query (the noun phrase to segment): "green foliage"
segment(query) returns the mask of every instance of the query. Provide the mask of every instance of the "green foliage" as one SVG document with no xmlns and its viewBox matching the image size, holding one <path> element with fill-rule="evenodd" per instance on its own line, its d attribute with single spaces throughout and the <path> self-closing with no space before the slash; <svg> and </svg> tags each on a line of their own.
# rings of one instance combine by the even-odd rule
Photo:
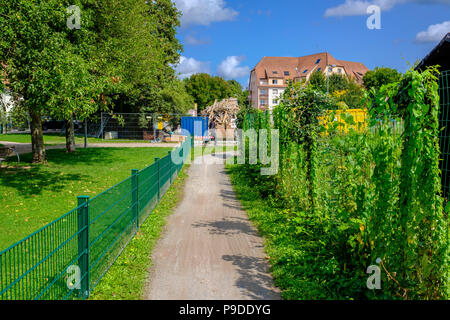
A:
<svg viewBox="0 0 450 320">
<path fill-rule="evenodd" d="M 401 79 L 402 76 L 397 70 L 385 67 L 377 67 L 373 70 L 370 70 L 364 75 L 363 80 L 364 86 L 369 90 L 373 88 L 378 91 L 384 85 L 397 82 Z"/>
<path fill-rule="evenodd" d="M 322 115 L 320 104 L 325 110 L 332 105 L 311 89 L 287 90 L 282 102 L 274 112 L 274 128 L 280 129 L 280 170 L 275 177 L 258 178 L 257 166 L 243 168 L 239 179 L 251 180 L 246 182 L 270 208 L 256 213 L 264 231 L 268 232 L 276 281 L 285 290 L 283 295 L 289 298 L 376 299 L 448 299 L 449 246 L 448 239 L 448 218 L 444 211 L 442 203 L 439 166 L 438 121 L 439 104 L 436 70 L 432 68 L 423 72 L 409 71 L 403 76 L 400 82 L 383 86 L 376 92 L 369 110 L 368 127 L 353 128 L 355 121 L 350 114 L 343 113 L 341 117 L 349 131 L 343 134 L 342 123 L 333 121 L 336 115 L 333 111 L 328 115 L 327 128 L 322 128 L 316 118 Z M 377 264 L 378 257 L 382 275 L 382 289 L 370 291 L 366 286 L 368 276 L 365 272 L 368 266 Z M 399 109 L 405 110 L 404 119 L 397 117 Z M 252 121 L 247 121 L 248 126 L 258 128 Z M 271 227 L 267 222 L 282 224 Z"/>
<path fill-rule="evenodd" d="M 324 73 L 320 71 L 316 71 L 312 73 L 309 79 L 309 85 L 313 88 L 317 90 L 322 92 L 326 92 L 327 88 L 326 79 L 326 77 Z"/>
<path fill-rule="evenodd" d="M 198 106 L 198 111 L 200 112 L 208 106 L 213 104 L 215 100 L 219 101 L 234 96 L 239 95 L 242 90 L 237 82 L 234 81 L 228 82 L 220 77 L 214 77 L 204 73 L 192 75 L 190 78 L 184 80 L 186 85 L 187 92 L 193 97 L 194 101 Z"/>
<path fill-rule="evenodd" d="M 329 93 L 336 101 L 336 106 L 340 109 L 361 109 L 365 107 L 365 92 L 363 87 L 358 84 L 351 78 L 337 74 L 333 74 L 328 77 L 328 89 Z M 323 93 L 327 93 L 327 79 L 323 72 L 316 71 L 309 77 L 308 85 L 317 90 Z"/>
<path fill-rule="evenodd" d="M 315 156 L 317 145 L 317 141 L 320 129 L 319 121 L 319 117 L 323 115 L 324 111 L 332 108 L 334 103 L 327 95 L 315 90 L 311 87 L 298 84 L 290 84 L 283 94 L 280 104 L 275 110 L 274 127 L 280 130 L 280 151 L 283 155 L 288 147 L 293 143 L 301 146 L 305 154 L 307 167 L 306 170 L 306 179 L 308 183 L 308 194 L 310 205 L 310 210 L 314 210 L 315 205 L 314 200 L 314 194 L 315 190 L 314 181 L 314 177 L 316 170 L 316 161 Z"/>
<path fill-rule="evenodd" d="M 40 117 L 45 116 L 68 120 L 75 116 L 82 119 L 100 110 L 110 109 L 114 106 L 115 111 L 130 112 L 175 110 L 182 113 L 191 103 L 181 82 L 176 78 L 172 65 L 178 61 L 181 46 L 175 36 L 179 21 L 180 13 L 170 0 L 147 1 L 143 0 L 80 0 L 70 1 L 18 0 L 16 1 L 4 1 L 0 7 L 0 60 L 5 69 L 0 72 L 3 78 L 7 75 L 10 89 L 16 97 L 21 97 L 23 106 L 30 114 L 33 139 L 33 144 L 41 151 L 43 150 Z M 66 11 L 70 5 L 77 5 L 81 11 L 81 28 L 70 30 L 67 25 L 69 15 Z M 36 158 L 41 161 L 45 159 L 45 154 L 39 152 Z"/>
</svg>

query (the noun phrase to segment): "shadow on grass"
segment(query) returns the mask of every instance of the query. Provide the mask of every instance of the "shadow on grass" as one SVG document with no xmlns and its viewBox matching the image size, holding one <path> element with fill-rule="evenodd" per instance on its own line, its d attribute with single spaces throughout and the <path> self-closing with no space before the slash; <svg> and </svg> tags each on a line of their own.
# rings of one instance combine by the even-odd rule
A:
<svg viewBox="0 0 450 320">
<path fill-rule="evenodd" d="M 89 169 L 89 166 L 97 166 L 100 164 L 108 166 L 113 162 L 122 161 L 121 157 L 115 153 L 113 156 L 114 150 L 108 149 L 97 148 L 95 149 L 81 149 L 74 153 L 67 153 L 63 150 L 47 150 L 47 157 L 49 160 L 48 164 L 38 165 L 32 165 L 32 154 L 25 154 L 21 156 L 21 162 L 18 166 L 15 157 L 9 158 L 5 166 L 0 168 L 0 181 L 1 185 L 13 188 L 17 190 L 24 195 L 39 195 L 45 190 L 59 191 L 65 188 L 67 183 L 88 178 L 90 175 L 77 173 L 68 173 L 63 170 L 58 170 L 60 166 L 73 166 L 82 164 L 84 169 Z"/>
<path fill-rule="evenodd" d="M 125 154 L 121 155 L 117 155 L 117 149 L 113 148 L 90 148 L 86 149 L 82 148 L 78 148 L 76 152 L 72 153 L 66 153 L 65 149 L 47 149 L 46 152 L 49 166 L 56 165 L 71 165 L 82 164 L 87 166 L 92 165 L 99 165 L 100 163 L 103 165 L 108 165 L 114 162 L 126 161 Z M 31 164 L 32 158 L 32 154 L 21 154 L 21 160 L 25 163 Z"/>
<path fill-rule="evenodd" d="M 0 181 L 1 185 L 14 188 L 22 194 L 28 196 L 41 194 L 45 190 L 59 191 L 65 188 L 67 183 L 73 181 L 77 181 L 87 177 L 86 175 L 78 174 L 65 174 L 60 171 L 54 171 L 50 172 L 39 166 L 23 167 L 17 166 L 19 167 L 14 167 L 0 168 Z"/>
</svg>

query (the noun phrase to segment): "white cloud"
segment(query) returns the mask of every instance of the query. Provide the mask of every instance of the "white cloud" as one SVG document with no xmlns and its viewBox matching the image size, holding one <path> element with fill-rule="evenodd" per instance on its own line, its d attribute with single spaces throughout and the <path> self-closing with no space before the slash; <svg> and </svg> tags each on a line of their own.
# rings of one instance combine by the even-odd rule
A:
<svg viewBox="0 0 450 320">
<path fill-rule="evenodd" d="M 184 40 L 186 44 L 193 45 L 205 45 L 210 43 L 210 41 L 206 39 L 203 39 L 197 38 L 193 35 L 190 34 L 186 36 Z"/>
<path fill-rule="evenodd" d="M 371 5 L 376 5 L 380 7 L 382 11 L 388 11 L 398 4 L 410 3 L 433 4 L 445 4 L 450 5 L 450 0 L 373 0 L 369 1 L 365 0 L 345 0 L 345 2 L 335 7 L 329 8 L 325 11 L 325 17 L 340 16 L 350 16 L 367 15 L 367 8 Z"/>
<path fill-rule="evenodd" d="M 218 75 L 226 79 L 232 79 L 241 78 L 249 75 L 251 69 L 247 66 L 239 66 L 246 57 L 233 56 L 229 56 L 219 64 L 218 69 Z"/>
<path fill-rule="evenodd" d="M 450 21 L 446 21 L 440 24 L 430 25 L 427 29 L 426 31 L 419 32 L 416 36 L 415 41 L 421 43 L 434 42 L 438 42 L 443 39 L 444 36 L 449 32 L 450 32 Z"/>
<path fill-rule="evenodd" d="M 187 78 L 194 74 L 199 73 L 210 73 L 210 64 L 209 62 L 205 62 L 199 61 L 193 58 L 189 58 L 182 56 L 181 55 L 179 64 L 175 67 L 175 70 L 178 75 L 179 78 L 182 79 Z"/>
<path fill-rule="evenodd" d="M 226 7 L 226 2 L 223 0 L 173 0 L 176 6 L 182 13 L 181 22 L 181 26 L 185 27 L 194 24 L 203 25 L 207 26 L 213 22 L 226 21 L 234 19 L 239 13 L 233 9 Z"/>
</svg>

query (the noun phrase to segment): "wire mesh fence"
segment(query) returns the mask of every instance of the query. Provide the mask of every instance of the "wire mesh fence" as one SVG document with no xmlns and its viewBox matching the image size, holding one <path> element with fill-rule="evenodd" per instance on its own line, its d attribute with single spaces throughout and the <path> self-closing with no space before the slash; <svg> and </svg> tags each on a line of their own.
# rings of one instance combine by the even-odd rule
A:
<svg viewBox="0 0 450 320">
<path fill-rule="evenodd" d="M 440 105 L 440 126 L 442 129 L 440 133 L 440 144 L 442 157 L 442 161 L 440 162 L 442 175 L 442 184 L 444 197 L 448 202 L 449 197 L 450 185 L 450 120 L 450 70 L 441 72 L 439 79 L 440 87 L 439 85 Z"/>
<path fill-rule="evenodd" d="M 113 114 L 107 113 L 101 113 L 99 118 L 89 122 L 88 127 L 90 127 L 89 132 L 94 134 L 97 138 L 101 138 L 105 140 L 117 139 L 136 140 L 146 140 L 156 142 L 163 142 L 168 140 L 175 133 L 180 130 L 181 118 L 190 115 L 176 114 L 144 113 L 117 113 Z"/>
<path fill-rule="evenodd" d="M 190 153 L 192 139 L 187 139 L 180 146 L 161 159 L 156 158 L 153 164 L 139 171 L 134 168 L 130 177 L 91 199 L 84 196 L 78 197 L 78 206 L 51 223 L 15 244 L 0 252 L 0 300 L 24 300 L 41 299 L 45 300 L 68 299 L 86 299 L 112 265 L 166 192 L 178 174 Z"/>
</svg>

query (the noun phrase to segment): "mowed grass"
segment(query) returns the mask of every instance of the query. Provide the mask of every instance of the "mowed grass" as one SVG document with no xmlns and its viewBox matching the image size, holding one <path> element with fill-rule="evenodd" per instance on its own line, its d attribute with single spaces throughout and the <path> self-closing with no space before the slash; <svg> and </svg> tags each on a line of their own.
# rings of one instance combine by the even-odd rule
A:
<svg viewBox="0 0 450 320">
<path fill-rule="evenodd" d="M 20 143 L 31 143 L 31 137 L 29 133 L 22 133 L 18 134 L 0 134 L 0 141 L 4 141 Z M 52 133 L 44 134 L 44 144 L 49 145 L 53 145 L 64 144 L 66 143 L 65 136 L 60 134 Z M 88 137 L 88 143 L 144 143 L 147 141 L 139 140 L 132 140 L 120 139 L 104 140 L 97 138 Z M 75 136 L 75 144 L 84 144 L 84 136 Z"/>
<path fill-rule="evenodd" d="M 14 158 L 10 164 L 4 162 L 0 171 L 0 251 L 49 223 L 66 212 L 76 207 L 78 195 L 86 195 L 93 197 L 128 177 L 131 173 L 131 169 L 141 169 L 154 162 L 155 157 L 164 157 L 172 148 L 90 148 L 86 149 L 78 149 L 74 154 L 68 154 L 63 150 L 47 150 L 48 164 L 44 165 L 31 165 L 31 154 L 25 154 L 21 156 L 21 164 L 18 166 Z"/>
</svg>

